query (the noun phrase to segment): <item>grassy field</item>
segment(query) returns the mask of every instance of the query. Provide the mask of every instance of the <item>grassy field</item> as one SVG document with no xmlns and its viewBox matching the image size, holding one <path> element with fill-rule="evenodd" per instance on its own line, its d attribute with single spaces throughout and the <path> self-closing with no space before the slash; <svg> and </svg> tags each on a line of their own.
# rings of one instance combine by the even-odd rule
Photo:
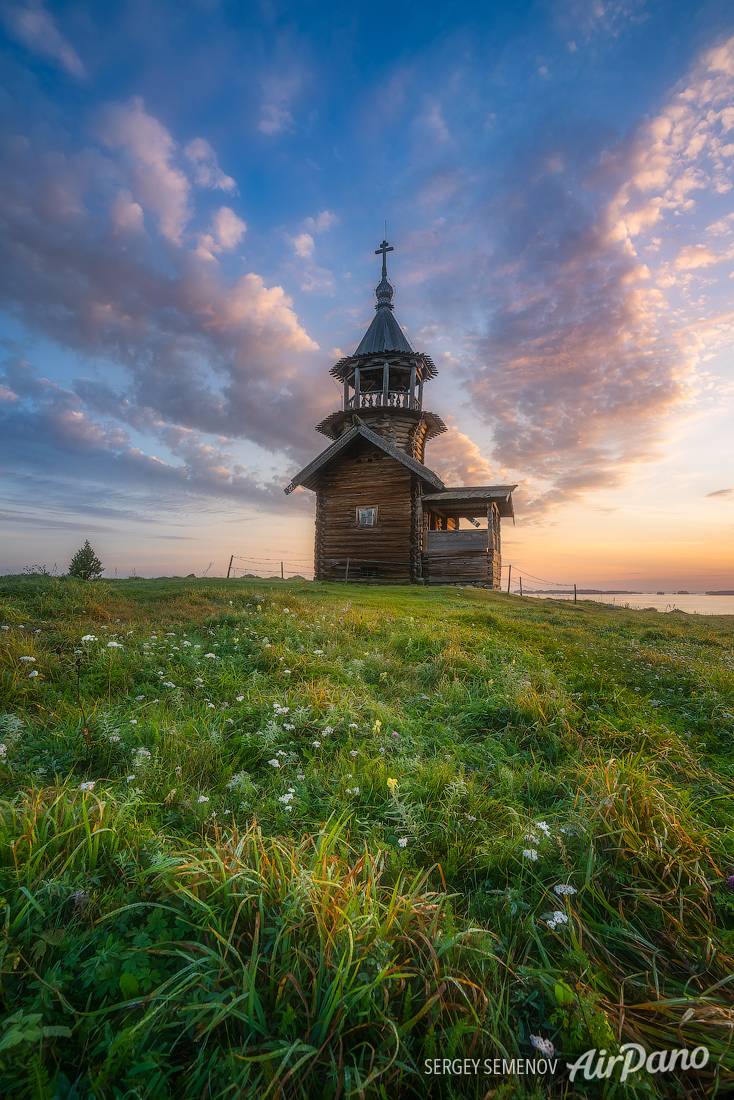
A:
<svg viewBox="0 0 734 1100">
<path fill-rule="evenodd" d="M 30 575 L 0 578 L 2 708 L 0 727 L 0 896 L 3 1019 L 0 1023 L 0 1095 L 32 1100 L 385 1097 L 701 1097 L 734 1091 L 734 828 L 734 619 L 637 612 L 455 588 L 360 588 L 299 582 L 185 580 L 94 582 Z M 568 1078 L 566 1064 L 593 1047 L 614 1056 L 625 1042 L 651 1051 L 707 1046 L 711 1057 L 704 1068 L 655 1073 Z M 480 1072 L 428 1074 L 426 1059 L 477 1059 Z M 526 1076 L 494 1070 L 495 1060 L 537 1060 Z"/>
</svg>

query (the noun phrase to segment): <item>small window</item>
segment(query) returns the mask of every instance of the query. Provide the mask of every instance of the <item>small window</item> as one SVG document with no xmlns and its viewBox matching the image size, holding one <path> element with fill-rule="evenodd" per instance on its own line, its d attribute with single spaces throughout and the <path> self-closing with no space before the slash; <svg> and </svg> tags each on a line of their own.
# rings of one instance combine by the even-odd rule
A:
<svg viewBox="0 0 734 1100">
<path fill-rule="evenodd" d="M 371 507 L 363 508 L 357 508 L 357 524 L 360 526 L 375 526 L 377 518 L 377 507 Z"/>
</svg>

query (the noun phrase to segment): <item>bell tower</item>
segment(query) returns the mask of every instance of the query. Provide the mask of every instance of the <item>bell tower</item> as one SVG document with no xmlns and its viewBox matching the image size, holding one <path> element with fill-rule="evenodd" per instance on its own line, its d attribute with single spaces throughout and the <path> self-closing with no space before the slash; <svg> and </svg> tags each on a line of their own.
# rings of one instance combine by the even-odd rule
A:
<svg viewBox="0 0 734 1100">
<path fill-rule="evenodd" d="M 287 495 L 299 485 L 316 493 L 314 574 L 316 579 L 367 583 L 472 584 L 498 588 L 500 581 L 500 523 L 502 516 L 512 516 L 512 486 L 480 486 L 448 488 L 424 462 L 426 442 L 448 430 L 439 416 L 424 409 L 424 386 L 438 374 L 431 357 L 414 349 L 396 318 L 393 305 L 394 289 L 387 276 L 387 253 L 394 250 L 384 239 L 376 254 L 382 256 L 382 278 L 375 290 L 376 313 L 355 352 L 337 361 L 330 374 L 342 383 L 342 406 L 316 426 L 331 444 L 296 476 L 285 489 Z M 473 523 L 473 530 L 460 529 L 461 518 Z M 475 516 L 486 516 L 486 528 Z"/>
<path fill-rule="evenodd" d="M 424 411 L 424 384 L 439 374 L 430 356 L 414 350 L 395 316 L 393 303 L 394 289 L 387 277 L 387 252 L 394 250 L 384 239 L 376 255 L 382 254 L 382 278 L 375 290 L 376 314 L 354 354 L 338 361 L 329 373 L 343 384 L 342 409 L 330 415 L 317 426 L 317 430 L 334 440 L 353 423 L 354 413 L 367 426 L 419 462 L 423 463 L 426 442 L 447 430 L 445 424 L 436 414 Z"/>
</svg>

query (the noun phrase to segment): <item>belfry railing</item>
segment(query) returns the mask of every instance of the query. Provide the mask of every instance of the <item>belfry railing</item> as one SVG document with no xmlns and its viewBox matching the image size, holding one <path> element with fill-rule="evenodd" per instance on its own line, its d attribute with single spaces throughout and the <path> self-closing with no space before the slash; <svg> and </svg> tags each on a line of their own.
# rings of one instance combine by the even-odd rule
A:
<svg viewBox="0 0 734 1100">
<path fill-rule="evenodd" d="M 385 395 L 383 391 L 361 392 L 358 396 L 358 403 L 356 405 L 357 395 L 351 395 L 347 400 L 346 409 L 361 408 L 378 408 L 382 407 L 397 408 L 412 408 L 418 410 L 423 406 L 418 394 L 414 395 L 413 402 L 410 401 L 410 393 L 403 391 L 390 391 L 387 395 L 387 403 L 384 399 Z"/>
</svg>

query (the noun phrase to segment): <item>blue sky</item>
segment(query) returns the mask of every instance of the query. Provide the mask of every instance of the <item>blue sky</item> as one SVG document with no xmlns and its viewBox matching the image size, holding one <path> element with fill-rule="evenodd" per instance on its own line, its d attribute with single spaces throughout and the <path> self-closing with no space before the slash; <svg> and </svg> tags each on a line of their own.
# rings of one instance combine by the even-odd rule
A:
<svg viewBox="0 0 734 1100">
<path fill-rule="evenodd" d="M 355 347 L 370 319 L 380 263 L 374 255 L 387 219 L 397 314 L 416 347 L 432 355 L 440 371 L 425 400 L 451 427 L 425 458 L 449 483 L 517 480 L 518 526 L 506 534 L 505 558 L 544 577 L 632 586 L 731 587 L 734 480 L 731 463 L 734 104 L 734 18 L 730 3 L 594 2 L 364 5 L 190 3 L 1 3 L 0 339 L 1 570 L 66 560 L 88 536 L 112 571 L 150 573 L 223 571 L 231 553 L 306 563 L 311 553 L 313 497 L 304 491 L 285 498 L 281 487 L 325 442 L 312 428 L 339 400 L 328 367 Z"/>
</svg>

